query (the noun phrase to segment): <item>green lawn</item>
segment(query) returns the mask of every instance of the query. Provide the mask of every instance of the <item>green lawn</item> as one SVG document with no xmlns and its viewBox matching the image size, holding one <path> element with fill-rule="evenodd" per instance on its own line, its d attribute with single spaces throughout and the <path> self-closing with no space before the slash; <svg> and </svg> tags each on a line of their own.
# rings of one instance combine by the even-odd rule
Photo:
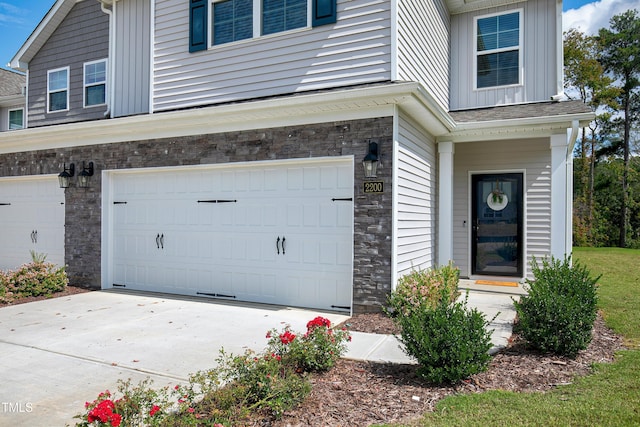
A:
<svg viewBox="0 0 640 427">
<path fill-rule="evenodd" d="M 415 425 L 427 426 L 640 426 L 640 250 L 628 250 L 612 248 L 575 248 L 574 260 L 587 267 L 594 276 L 601 275 L 599 291 L 599 305 L 609 326 L 625 337 L 629 350 L 620 352 L 615 363 L 595 365 L 595 374 L 580 378 L 573 384 L 560 387 L 548 393 L 519 393 L 496 391 L 470 395 L 453 396 L 439 402 L 434 413 L 425 414 Z"/>
<path fill-rule="evenodd" d="M 635 250 L 615 248 L 574 248 L 574 259 L 590 269 L 593 275 L 601 274 L 599 293 L 599 306 L 604 315 L 607 325 L 626 338 L 629 348 L 638 348 L 640 344 L 640 250 Z"/>
</svg>

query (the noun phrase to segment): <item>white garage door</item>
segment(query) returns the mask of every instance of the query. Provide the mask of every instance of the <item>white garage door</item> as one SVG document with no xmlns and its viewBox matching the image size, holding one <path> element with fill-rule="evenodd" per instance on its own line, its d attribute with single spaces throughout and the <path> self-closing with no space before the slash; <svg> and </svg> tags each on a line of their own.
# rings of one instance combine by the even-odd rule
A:
<svg viewBox="0 0 640 427">
<path fill-rule="evenodd" d="M 46 261 L 64 266 L 64 225 L 65 219 L 64 190 L 59 188 L 57 176 L 38 177 L 0 178 L 0 270 L 14 269 L 24 263 L 31 261 L 31 251 L 47 255 Z"/>
<path fill-rule="evenodd" d="M 121 172 L 112 174 L 110 198 L 112 216 L 113 262 L 112 285 L 134 289 L 207 296 L 237 300 L 330 309 L 351 309 L 353 241 L 353 168 L 351 159 L 339 161 L 311 161 L 304 163 L 265 163 L 204 169 L 175 169 L 150 172 Z"/>
</svg>

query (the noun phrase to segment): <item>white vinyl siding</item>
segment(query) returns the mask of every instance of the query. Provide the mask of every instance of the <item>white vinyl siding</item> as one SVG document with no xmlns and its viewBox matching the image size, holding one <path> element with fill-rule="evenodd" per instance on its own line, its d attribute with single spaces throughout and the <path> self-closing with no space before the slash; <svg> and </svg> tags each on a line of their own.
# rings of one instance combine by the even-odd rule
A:
<svg viewBox="0 0 640 427">
<path fill-rule="evenodd" d="M 188 53 L 188 8 L 184 1 L 172 0 L 159 0 L 156 4 L 154 59 L 154 85 L 153 102 L 155 111 L 174 109 L 341 86 L 390 80 L 391 73 L 390 20 L 390 4 L 386 1 L 352 0 L 340 0 L 337 6 L 338 23 L 290 31 L 227 45 L 216 46 L 208 50 L 195 53 Z"/>
<path fill-rule="evenodd" d="M 435 144 L 433 138 L 417 124 L 401 115 L 399 119 L 398 131 L 397 166 L 395 179 L 397 196 L 396 211 L 394 215 L 396 226 L 396 262 L 397 278 L 409 273 L 413 269 L 421 269 L 430 268 L 435 265 L 436 247 L 436 217 L 437 213 L 436 198 L 437 186 Z"/>
<path fill-rule="evenodd" d="M 47 111 L 50 112 L 65 111 L 69 109 L 69 67 L 50 70 L 47 73 Z"/>
<path fill-rule="evenodd" d="M 398 2 L 397 43 L 397 80 L 406 81 L 417 81 L 423 83 L 428 91 L 433 95 L 443 108 L 447 109 L 449 105 L 449 78 L 450 26 L 449 13 L 443 1 L 406 0 Z"/>
<path fill-rule="evenodd" d="M 451 87 L 450 110 L 456 110 L 518 103 L 546 101 L 557 92 L 556 35 L 556 3 L 552 0 L 539 0 L 541 1 L 518 3 L 469 13 L 453 15 L 451 19 Z M 475 45 L 474 34 L 475 18 L 492 14 L 516 12 L 520 10 L 522 15 L 521 74 L 521 84 L 481 89 L 475 89 L 474 52 Z"/>
<path fill-rule="evenodd" d="M 471 215 L 470 210 L 470 174 L 475 173 L 510 172 L 524 172 L 524 234 L 523 238 L 524 250 L 524 271 L 530 275 L 530 262 L 533 255 L 539 258 L 550 254 L 551 196 L 550 165 L 551 155 L 548 139 L 511 140 L 496 142 L 480 142 L 456 144 L 454 158 L 454 206 L 453 211 L 454 261 L 461 271 L 461 276 L 466 277 L 472 273 L 469 264 L 470 258 Z"/>
</svg>

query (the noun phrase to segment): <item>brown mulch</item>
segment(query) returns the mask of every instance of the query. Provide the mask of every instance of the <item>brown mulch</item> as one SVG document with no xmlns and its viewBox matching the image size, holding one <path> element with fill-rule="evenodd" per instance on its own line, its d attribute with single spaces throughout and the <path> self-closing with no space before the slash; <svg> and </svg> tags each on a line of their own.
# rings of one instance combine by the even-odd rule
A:
<svg viewBox="0 0 640 427">
<path fill-rule="evenodd" d="M 488 370 L 454 386 L 431 386 L 416 376 L 416 365 L 382 364 L 342 360 L 329 372 L 314 377 L 312 392 L 303 405 L 287 414 L 279 421 L 270 425 L 280 427 L 295 426 L 367 426 L 372 424 L 404 421 L 419 418 L 422 413 L 433 410 L 439 400 L 451 394 L 474 393 L 490 390 L 506 390 L 519 392 L 546 391 L 559 385 L 571 383 L 575 377 L 589 374 L 593 363 L 612 362 L 616 351 L 623 348 L 622 339 L 607 328 L 600 314 L 595 322 L 592 343 L 574 359 L 536 353 L 528 350 L 515 335 L 508 347 L 494 356 Z M 395 325 L 384 315 L 367 314 L 354 317 L 348 321 L 351 331 L 382 333 L 395 333 Z"/>
<path fill-rule="evenodd" d="M 76 294 L 81 293 L 90 292 L 90 290 L 83 288 L 71 286 L 66 286 L 64 290 L 49 296 L 35 296 L 23 297 L 17 298 L 9 302 L 0 301 L 0 308 L 5 306 L 16 305 L 31 302 L 54 298 L 57 298 Z"/>
</svg>

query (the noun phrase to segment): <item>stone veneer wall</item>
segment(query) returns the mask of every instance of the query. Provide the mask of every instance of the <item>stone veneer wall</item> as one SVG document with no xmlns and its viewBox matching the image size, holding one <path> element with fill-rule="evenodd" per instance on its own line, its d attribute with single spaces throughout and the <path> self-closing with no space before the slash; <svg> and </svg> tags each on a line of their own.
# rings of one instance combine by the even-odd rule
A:
<svg viewBox="0 0 640 427">
<path fill-rule="evenodd" d="M 76 163 L 76 174 L 82 169 L 82 162 L 94 161 L 95 174 L 88 189 L 78 188 L 75 178 L 71 187 L 65 190 L 66 209 L 65 256 L 71 285 L 99 289 L 101 276 L 101 171 L 131 168 L 157 167 L 267 160 L 353 155 L 355 160 L 354 195 L 354 265 L 353 312 L 379 311 L 391 289 L 392 223 L 392 157 L 393 117 L 385 117 L 351 121 L 337 122 L 151 140 L 147 140 L 0 155 L 0 176 L 14 176 L 59 173 L 65 164 Z M 361 160 L 367 152 L 369 138 L 378 142 L 382 159 L 376 180 L 384 181 L 384 194 L 364 194 Z"/>
</svg>

